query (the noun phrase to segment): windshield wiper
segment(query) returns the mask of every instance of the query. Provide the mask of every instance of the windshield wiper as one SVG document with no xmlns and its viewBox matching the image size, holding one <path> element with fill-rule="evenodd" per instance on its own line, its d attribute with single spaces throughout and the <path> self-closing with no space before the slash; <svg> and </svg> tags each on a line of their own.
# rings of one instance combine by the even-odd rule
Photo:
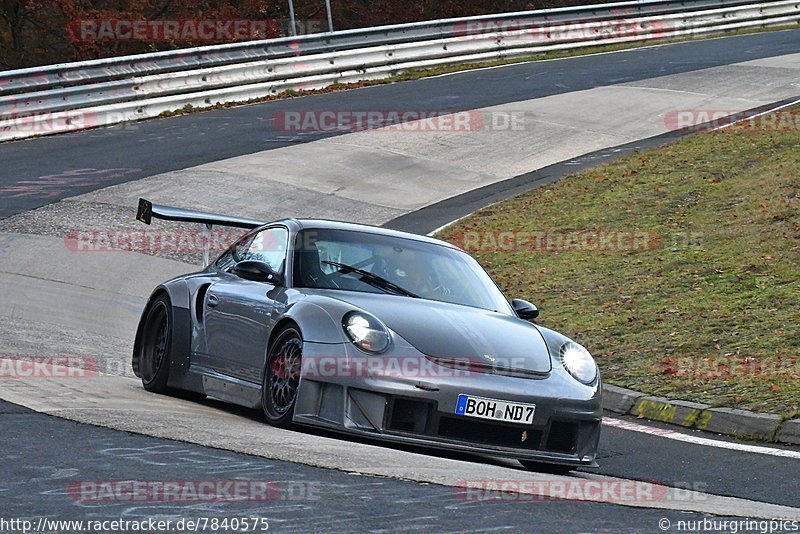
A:
<svg viewBox="0 0 800 534">
<path fill-rule="evenodd" d="M 323 260 L 322 263 L 334 266 L 344 273 L 354 273 L 361 276 L 361 280 L 375 287 L 401 295 L 414 298 L 420 298 L 419 296 L 401 287 L 394 283 L 368 271 L 342 263 L 331 261 Z"/>
</svg>

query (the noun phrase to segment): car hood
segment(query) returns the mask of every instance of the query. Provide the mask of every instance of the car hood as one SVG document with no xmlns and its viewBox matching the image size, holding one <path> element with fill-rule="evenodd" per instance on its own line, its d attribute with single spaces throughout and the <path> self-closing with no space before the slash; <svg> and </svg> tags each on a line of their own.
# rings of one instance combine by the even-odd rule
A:
<svg viewBox="0 0 800 534">
<path fill-rule="evenodd" d="M 551 369 L 551 360 L 547 346 L 540 332 L 533 324 L 515 317 L 496 312 L 465 306 L 422 299 L 355 292 L 326 291 L 327 295 L 368 312 L 377 317 L 391 329 L 419 351 L 437 361 L 444 363 L 453 362 L 457 364 L 465 363 L 492 367 L 500 371 L 506 369 L 538 374 L 548 373 Z"/>
</svg>

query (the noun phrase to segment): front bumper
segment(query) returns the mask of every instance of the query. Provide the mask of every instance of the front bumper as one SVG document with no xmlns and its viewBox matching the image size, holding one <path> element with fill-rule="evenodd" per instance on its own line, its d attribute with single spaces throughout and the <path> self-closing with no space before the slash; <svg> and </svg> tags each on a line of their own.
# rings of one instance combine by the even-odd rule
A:
<svg viewBox="0 0 800 534">
<path fill-rule="evenodd" d="M 299 424 L 311 425 L 391 442 L 575 466 L 595 466 L 602 414 L 599 382 L 591 386 L 580 385 L 562 369 L 556 367 L 547 377 L 523 378 L 455 370 L 432 363 L 410 346 L 400 347 L 389 354 L 368 358 L 393 358 L 419 359 L 419 366 L 370 366 L 369 372 L 344 370 L 340 364 L 333 372 L 323 373 L 312 364 L 308 372 L 305 362 L 319 362 L 332 359 L 352 361 L 367 357 L 349 344 L 321 344 L 305 342 L 303 352 L 304 367 L 294 419 Z M 537 405 L 532 423 L 526 425 L 455 415 L 455 408 L 459 394 Z M 417 373 L 395 373 L 399 369 L 419 369 Z"/>
</svg>

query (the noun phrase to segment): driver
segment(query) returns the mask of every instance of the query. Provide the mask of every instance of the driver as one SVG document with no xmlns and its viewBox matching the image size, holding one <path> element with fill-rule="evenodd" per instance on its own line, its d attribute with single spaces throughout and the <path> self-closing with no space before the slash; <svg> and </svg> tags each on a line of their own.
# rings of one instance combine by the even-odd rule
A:
<svg viewBox="0 0 800 534">
<path fill-rule="evenodd" d="M 386 275 L 385 277 L 399 286 L 407 290 L 422 296 L 429 295 L 434 291 L 428 266 L 423 254 L 412 250 L 395 247 L 383 255 Z"/>
</svg>

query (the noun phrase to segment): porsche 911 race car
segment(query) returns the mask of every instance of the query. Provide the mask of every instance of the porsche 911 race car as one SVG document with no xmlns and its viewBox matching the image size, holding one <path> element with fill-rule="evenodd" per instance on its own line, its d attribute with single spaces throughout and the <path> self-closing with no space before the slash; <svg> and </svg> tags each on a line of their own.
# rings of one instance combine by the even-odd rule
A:
<svg viewBox="0 0 800 534">
<path fill-rule="evenodd" d="M 182 390 L 261 410 L 273 426 L 307 425 L 386 441 L 519 459 L 527 468 L 542 469 L 542 462 L 558 470 L 595 465 L 601 422 L 601 382 L 597 366 L 586 348 L 558 333 L 529 322 L 539 314 L 535 306 L 518 298 L 509 302 L 479 263 L 461 249 L 437 239 L 371 226 L 324 220 L 288 219 L 271 223 L 155 205 L 141 199 L 137 218 L 150 225 L 152 218 L 243 228 L 249 231 L 202 271 L 174 278 L 159 285 L 148 300 L 137 329 L 131 366 L 147 391 L 166 393 Z"/>
</svg>

